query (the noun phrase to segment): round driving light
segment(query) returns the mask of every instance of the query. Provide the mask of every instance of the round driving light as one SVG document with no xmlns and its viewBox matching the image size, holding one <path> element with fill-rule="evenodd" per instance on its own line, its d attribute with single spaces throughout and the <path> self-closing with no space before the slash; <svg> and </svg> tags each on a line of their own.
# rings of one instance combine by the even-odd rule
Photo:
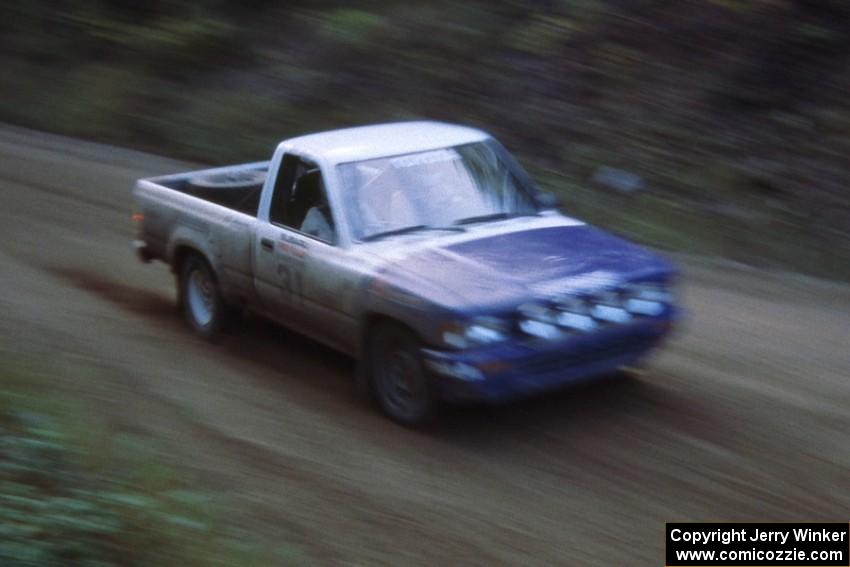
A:
<svg viewBox="0 0 850 567">
<path fill-rule="evenodd" d="M 579 331 L 586 332 L 593 330 L 597 325 L 594 319 L 588 315 L 570 312 L 561 312 L 557 318 L 557 323 L 561 326 Z"/>
<path fill-rule="evenodd" d="M 666 303 L 672 302 L 673 298 L 671 293 L 662 283 L 643 283 L 639 284 L 634 284 L 628 287 L 627 294 L 632 298 L 655 302 Z"/>
<path fill-rule="evenodd" d="M 561 335 L 561 331 L 557 326 L 550 323 L 532 319 L 527 319 L 520 321 L 519 326 L 522 331 L 529 335 L 548 340 L 553 340 L 559 338 Z"/>
<path fill-rule="evenodd" d="M 634 314 L 649 316 L 657 316 L 664 312 L 664 304 L 658 301 L 655 301 L 638 298 L 633 298 L 626 301 L 625 306 L 626 310 Z"/>
<path fill-rule="evenodd" d="M 479 324 L 474 324 L 467 327 L 465 335 L 470 340 L 476 343 L 485 344 L 505 340 L 506 336 L 501 330 L 491 327 Z"/>
<path fill-rule="evenodd" d="M 629 312 L 622 308 L 604 304 L 600 304 L 593 307 L 592 314 L 595 319 L 613 323 L 624 323 L 630 320 L 630 316 Z"/>
</svg>

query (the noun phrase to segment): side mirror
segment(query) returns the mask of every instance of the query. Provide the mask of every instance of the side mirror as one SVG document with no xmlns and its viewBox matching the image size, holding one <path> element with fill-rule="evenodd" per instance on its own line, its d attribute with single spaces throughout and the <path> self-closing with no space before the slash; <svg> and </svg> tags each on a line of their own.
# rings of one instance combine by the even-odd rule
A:
<svg viewBox="0 0 850 567">
<path fill-rule="evenodd" d="M 553 193 L 549 192 L 540 192 L 537 196 L 536 201 L 542 208 L 547 209 L 556 209 L 561 206 L 561 202 L 559 198 Z"/>
</svg>

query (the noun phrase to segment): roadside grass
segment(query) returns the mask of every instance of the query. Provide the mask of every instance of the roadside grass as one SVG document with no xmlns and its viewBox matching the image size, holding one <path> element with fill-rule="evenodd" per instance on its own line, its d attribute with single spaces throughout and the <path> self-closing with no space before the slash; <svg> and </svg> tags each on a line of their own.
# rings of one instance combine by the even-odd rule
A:
<svg viewBox="0 0 850 567">
<path fill-rule="evenodd" d="M 93 566 L 254 566 L 307 564 L 304 556 L 295 546 L 283 544 L 272 547 L 230 520 L 226 503 L 163 460 L 156 441 L 137 434 L 112 431 L 95 407 L 62 388 L 63 374 L 102 370 L 57 368 L 7 345 L 0 348 L 0 562 L 4 567 Z"/>
</svg>

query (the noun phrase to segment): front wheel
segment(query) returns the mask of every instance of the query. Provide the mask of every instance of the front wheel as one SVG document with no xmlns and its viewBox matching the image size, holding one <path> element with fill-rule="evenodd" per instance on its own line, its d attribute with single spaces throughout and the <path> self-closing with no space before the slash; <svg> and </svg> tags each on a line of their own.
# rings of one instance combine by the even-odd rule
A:
<svg viewBox="0 0 850 567">
<path fill-rule="evenodd" d="M 228 316 L 228 309 L 221 295 L 216 278 L 208 264 L 201 258 L 197 256 L 191 256 L 183 263 L 180 275 L 180 293 L 182 306 L 185 319 L 194 332 L 206 339 L 214 338 L 224 329 Z"/>
<path fill-rule="evenodd" d="M 373 396 L 384 414 L 400 424 L 410 427 L 416 427 L 425 424 L 433 415 L 436 405 L 430 380 L 421 362 L 420 342 L 410 331 L 395 325 L 384 325 L 377 332 L 371 343 L 370 355 L 371 385 Z"/>
</svg>

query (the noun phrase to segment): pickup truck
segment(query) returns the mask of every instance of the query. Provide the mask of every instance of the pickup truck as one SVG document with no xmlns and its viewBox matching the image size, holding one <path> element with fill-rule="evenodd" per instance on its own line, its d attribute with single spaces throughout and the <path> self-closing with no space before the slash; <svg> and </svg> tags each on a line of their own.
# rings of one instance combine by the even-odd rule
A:
<svg viewBox="0 0 850 567">
<path fill-rule="evenodd" d="M 138 180 L 134 190 L 137 254 L 145 263 L 155 259 L 167 263 L 176 275 L 179 304 L 190 327 L 203 337 L 214 337 L 240 311 L 248 309 L 357 358 L 357 383 L 393 421 L 412 426 L 424 423 L 441 401 L 504 401 L 611 373 L 634 364 L 661 341 L 678 315 L 672 292 L 675 267 L 657 255 L 559 212 L 551 195 L 537 190 L 528 175 L 497 141 L 479 129 L 434 122 L 409 122 L 352 128 L 301 136 L 281 142 L 269 161 Z"/>
</svg>

